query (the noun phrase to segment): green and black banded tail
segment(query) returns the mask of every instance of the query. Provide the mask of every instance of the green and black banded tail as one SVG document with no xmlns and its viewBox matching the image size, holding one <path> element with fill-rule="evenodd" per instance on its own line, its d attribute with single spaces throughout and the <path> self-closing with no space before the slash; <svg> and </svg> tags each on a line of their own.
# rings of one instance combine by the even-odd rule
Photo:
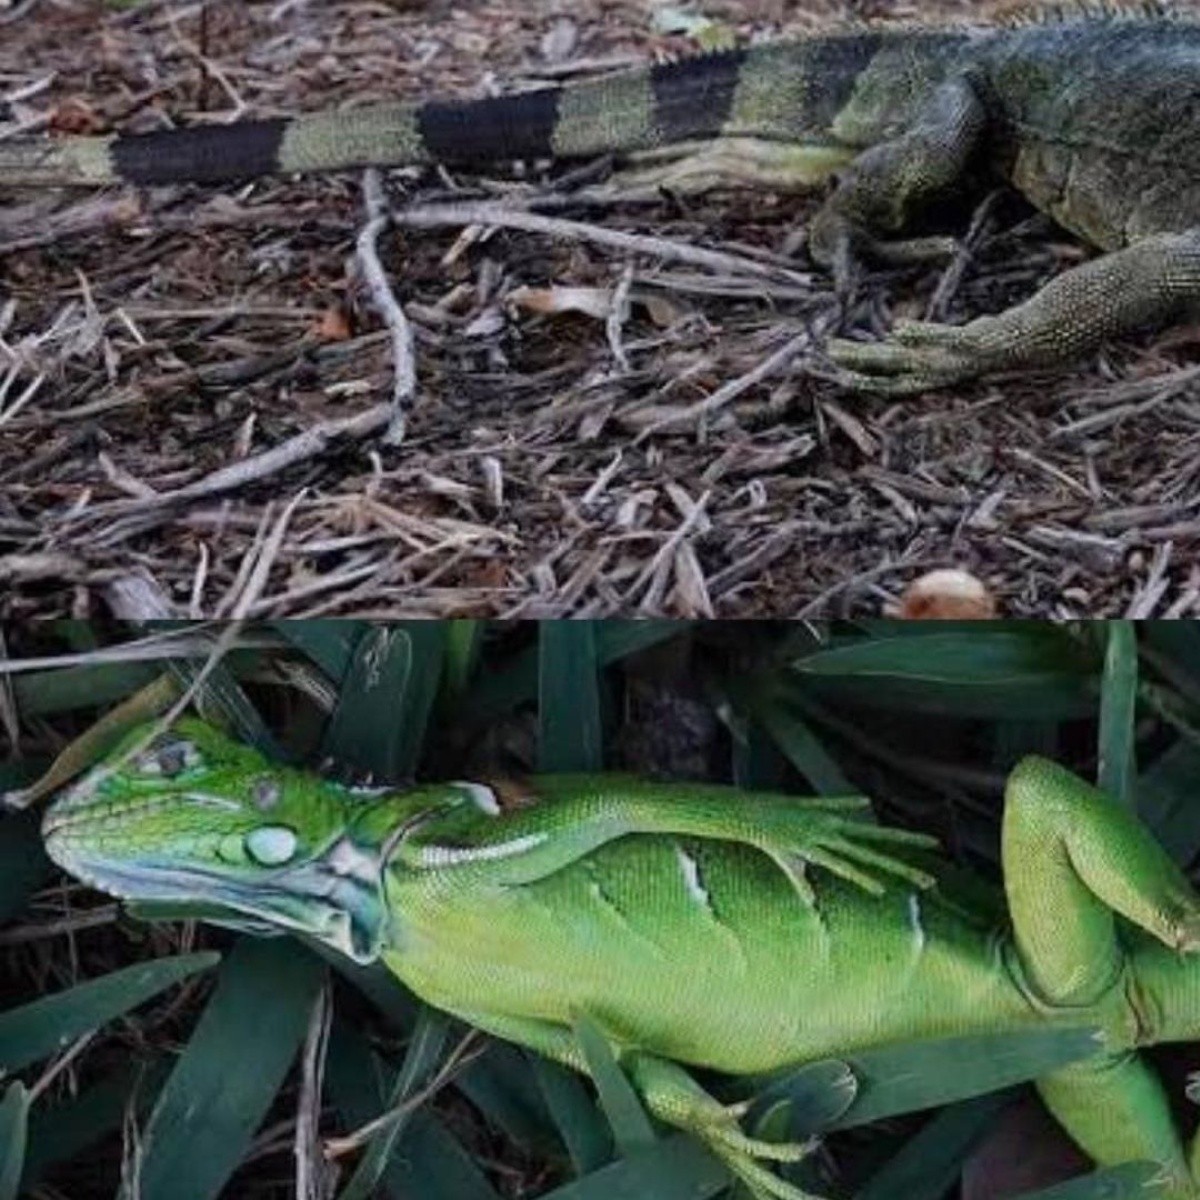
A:
<svg viewBox="0 0 1200 1200">
<path fill-rule="evenodd" d="M 914 62 L 934 63 L 962 41 L 958 34 L 862 31 L 702 55 L 553 87 L 480 100 L 388 103 L 336 111 L 125 136 L 0 141 L 0 186 L 83 186 L 120 182 L 148 185 L 187 182 L 219 183 L 271 174 L 419 164 L 474 165 L 637 151 L 721 135 L 821 143 L 867 69 L 899 56 L 910 71 Z M 904 75 L 891 66 L 884 76 Z"/>
</svg>

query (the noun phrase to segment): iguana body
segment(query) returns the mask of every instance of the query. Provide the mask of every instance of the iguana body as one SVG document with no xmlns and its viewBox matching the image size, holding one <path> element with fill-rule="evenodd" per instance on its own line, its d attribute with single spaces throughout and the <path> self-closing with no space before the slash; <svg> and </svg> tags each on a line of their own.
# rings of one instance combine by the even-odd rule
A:
<svg viewBox="0 0 1200 1200">
<path fill-rule="evenodd" d="M 450 784 L 366 797 L 267 760 L 195 720 L 152 742 L 140 730 L 50 809 L 44 825 L 49 853 L 71 873 L 123 898 L 193 904 L 206 915 L 301 931 L 365 962 L 378 957 L 423 1000 L 583 1070 L 574 1023 L 584 1015 L 605 1031 L 654 1114 L 703 1138 L 760 1197 L 803 1196 L 756 1160 L 795 1157 L 800 1149 L 754 1141 L 677 1063 L 751 1076 L 892 1042 L 1053 1024 L 1094 1025 L 1102 1032 L 1095 1057 L 1039 1081 L 1048 1104 L 1077 1141 L 1100 1163 L 1152 1158 L 1162 1164 L 1177 1200 L 1200 1198 L 1197 1149 L 1184 1153 L 1158 1082 L 1133 1051 L 1152 1042 L 1200 1037 L 1200 956 L 1200 902 L 1171 860 L 1124 809 L 1053 764 L 1028 759 L 1010 781 L 1004 825 L 1004 864 L 1012 931 L 981 919 L 890 851 L 922 838 L 843 817 L 853 801 L 748 794 L 704 784 L 655 785 L 618 776 L 548 776 L 514 791 L 480 784 Z"/>
<path fill-rule="evenodd" d="M 1200 26 L 1176 19 L 1114 15 L 1061 20 L 1010 28 L 959 30 L 870 30 L 764 45 L 503 97 L 457 103 L 396 104 L 117 138 L 71 138 L 0 142 L 0 183 L 15 185 L 216 182 L 276 172 L 328 170 L 364 165 L 505 163 L 514 159 L 566 158 L 711 143 L 707 150 L 656 178 L 680 187 L 739 181 L 804 187 L 851 163 L 811 228 L 810 251 L 845 282 L 852 257 L 864 253 L 904 262 L 946 253 L 946 238 L 889 242 L 927 202 L 960 182 L 977 165 L 1006 180 L 1061 224 L 1109 254 L 1064 274 L 1023 305 L 960 327 L 906 322 L 881 346 L 835 339 L 828 350 L 854 386 L 905 394 L 998 369 L 1052 363 L 1087 352 L 1112 336 L 1178 319 L 1200 302 L 1200 177 L 1194 167 L 1200 147 Z"/>
</svg>

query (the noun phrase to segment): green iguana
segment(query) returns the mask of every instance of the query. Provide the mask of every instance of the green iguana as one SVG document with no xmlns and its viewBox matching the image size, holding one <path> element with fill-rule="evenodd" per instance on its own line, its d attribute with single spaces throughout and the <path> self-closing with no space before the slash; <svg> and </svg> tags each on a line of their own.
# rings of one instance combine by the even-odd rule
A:
<svg viewBox="0 0 1200 1200">
<path fill-rule="evenodd" d="M 804 1148 L 752 1139 L 739 1128 L 738 1113 L 702 1091 L 680 1063 L 748 1076 L 894 1042 L 1067 1023 L 1098 1029 L 1098 1052 L 1038 1081 L 1045 1102 L 1077 1142 L 1100 1164 L 1153 1159 L 1174 1200 L 1200 1198 L 1200 1136 L 1183 1148 L 1160 1083 L 1136 1050 L 1151 1043 L 1200 1038 L 1200 943 L 1200 901 L 1179 869 L 1128 810 L 1049 761 L 1027 758 L 1009 779 L 1003 825 L 1003 862 L 1011 930 L 973 919 L 956 899 L 896 852 L 931 839 L 855 820 L 863 800 L 751 794 L 708 784 L 658 784 L 605 775 L 540 777 L 519 787 L 460 782 L 366 795 L 273 762 L 195 719 L 153 739 L 141 728 L 53 804 L 43 822 L 48 852 L 68 872 L 118 897 L 228 912 L 230 921 L 303 932 L 364 963 L 380 958 L 418 997 L 488 1031 L 585 1071 L 575 1023 L 586 1016 L 609 1038 L 651 1114 L 697 1135 L 760 1198 L 812 1200 L 761 1161 L 795 1159 Z"/>
<path fill-rule="evenodd" d="M 832 267 L 844 288 L 852 260 L 861 254 L 901 262 L 944 256 L 954 244 L 944 237 L 892 240 L 921 208 L 977 166 L 987 167 L 1068 229 L 1108 253 L 1060 275 L 1025 303 L 959 327 L 927 322 L 900 322 L 881 345 L 833 338 L 826 349 L 850 386 L 901 395 L 1002 369 L 1052 364 L 1084 354 L 1116 335 L 1177 320 L 1200 301 L 1200 23 L 1118 13 L 1061 19 L 1012 28 L 863 30 L 723 52 L 539 90 L 467 102 L 396 103 L 228 125 L 207 125 L 124 137 L 9 140 L 0 143 L 0 185 L 217 182 L 274 173 L 422 163 L 465 165 L 614 154 L 711 143 L 683 164 L 651 177 L 682 188 L 725 182 L 809 187 L 844 166 L 839 183 L 810 226 L 809 248 L 818 263 Z"/>
</svg>

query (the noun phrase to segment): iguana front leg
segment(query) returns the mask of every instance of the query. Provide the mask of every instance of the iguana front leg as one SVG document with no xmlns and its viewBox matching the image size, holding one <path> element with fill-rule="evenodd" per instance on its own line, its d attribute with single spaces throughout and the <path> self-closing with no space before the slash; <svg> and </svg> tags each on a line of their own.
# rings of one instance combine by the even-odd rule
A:
<svg viewBox="0 0 1200 1200">
<path fill-rule="evenodd" d="M 1132 812 L 1052 762 L 1028 758 L 1013 772 L 1007 787 L 1002 839 L 1005 885 L 1023 985 L 1050 1008 L 1105 1006 L 1114 997 L 1121 1014 L 1125 957 L 1114 919 L 1117 913 L 1180 953 L 1200 950 L 1200 901 L 1187 879 Z M 1039 1088 L 1049 1108 L 1081 1147 L 1101 1165 L 1148 1158 L 1161 1164 L 1175 1198 L 1196 1200 L 1200 1190 L 1193 1178 L 1159 1081 L 1128 1044 L 1133 1035 L 1118 1028 L 1115 1033 L 1125 1044 L 1039 1080 Z"/>
<path fill-rule="evenodd" d="M 529 783 L 527 806 L 487 818 L 475 806 L 461 804 L 408 832 L 396 845 L 388 862 L 409 869 L 465 870 L 484 883 L 502 886 L 527 884 L 550 875 L 613 840 L 632 834 L 668 834 L 725 840 L 754 846 L 777 862 L 806 903 L 812 902 L 812 889 L 805 876 L 809 865 L 819 866 L 876 894 L 889 874 L 919 888 L 931 885 L 934 877 L 888 852 L 894 847 L 935 845 L 927 835 L 869 824 L 851 815 L 870 805 L 864 797 L 814 797 L 740 793 L 736 789 L 705 784 L 660 784 L 619 776 L 562 776 L 539 777 Z M 480 788 L 485 785 L 463 784 L 462 788 Z"/>
<path fill-rule="evenodd" d="M 651 1115 L 698 1138 L 748 1189 L 755 1200 L 821 1200 L 775 1175 L 757 1160 L 798 1161 L 810 1154 L 812 1146 L 801 1143 L 773 1143 L 752 1138 L 743 1133 L 738 1123 L 740 1106 L 727 1107 L 708 1094 L 679 1065 L 639 1050 L 615 1047 L 632 1083 Z M 584 1074 L 588 1072 L 586 1059 L 571 1029 L 538 1019 L 459 1010 L 455 1013 L 464 1020 L 502 1038 L 521 1044 Z"/>
<path fill-rule="evenodd" d="M 848 291 L 852 260 L 859 255 L 891 262 L 914 262 L 947 257 L 954 249 L 954 240 L 946 237 L 886 240 L 909 224 L 915 211 L 960 181 L 987 128 L 987 111 L 968 75 L 958 75 L 944 82 L 932 94 L 916 118 L 901 136 L 871 147 L 855 159 L 833 194 L 814 218 L 809 229 L 809 250 L 815 261 L 832 269 L 839 293 Z"/>
<path fill-rule="evenodd" d="M 1000 370 L 1049 366 L 1080 357 L 1116 337 L 1170 323 L 1200 303 L 1200 233 L 1200 229 L 1180 233 L 1155 235 L 1061 274 L 1025 302 L 996 315 L 981 317 L 959 326 L 922 322 L 897 322 L 891 336 L 883 343 L 863 343 L 842 339 L 830 339 L 825 350 L 834 363 L 846 371 L 841 380 L 849 387 L 892 395 L 909 395 Z"/>
</svg>

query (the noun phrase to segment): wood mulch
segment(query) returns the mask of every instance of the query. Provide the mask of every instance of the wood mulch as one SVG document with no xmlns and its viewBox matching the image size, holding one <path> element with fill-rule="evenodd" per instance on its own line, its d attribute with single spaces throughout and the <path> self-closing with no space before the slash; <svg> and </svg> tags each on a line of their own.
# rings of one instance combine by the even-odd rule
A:
<svg viewBox="0 0 1200 1200">
<path fill-rule="evenodd" d="M 803 253 L 803 225 L 819 199 L 750 194 L 617 200 L 596 195 L 596 169 L 486 177 L 408 171 L 363 175 L 91 194 L 8 194 L 0 208 L 0 613 L 4 616 L 606 616 L 830 616 L 886 612 L 909 581 L 934 567 L 962 566 L 986 581 L 1008 616 L 1188 616 L 1200 609 L 1200 370 L 1192 327 L 1124 343 L 1074 370 L 989 380 L 899 403 L 851 394 L 824 376 L 820 337 L 836 324 L 881 332 L 895 316 L 931 313 L 956 322 L 1019 298 L 1086 252 L 1005 195 L 957 214 L 970 251 L 945 270 L 879 270 L 864 278 L 848 314 Z M 287 113 L 388 96 L 478 95 L 687 49 L 686 36 L 663 29 L 662 6 L 623 1 L 144 3 L 132 8 L 71 0 L 21 0 L 0 11 L 0 134 L 151 129 L 203 111 L 220 119 Z M 749 1 L 703 6 L 744 38 L 819 29 L 846 15 L 911 18 L 901 7 L 836 8 Z M 963 2 L 920 9 L 952 20 L 985 13 Z M 393 415 L 397 398 L 408 409 L 402 437 Z"/>
</svg>

